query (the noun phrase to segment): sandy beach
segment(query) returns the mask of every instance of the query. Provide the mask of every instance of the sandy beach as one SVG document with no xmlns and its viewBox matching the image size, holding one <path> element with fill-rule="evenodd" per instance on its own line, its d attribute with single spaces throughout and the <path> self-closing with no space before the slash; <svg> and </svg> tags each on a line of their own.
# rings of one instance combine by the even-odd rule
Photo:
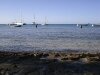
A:
<svg viewBox="0 0 100 75">
<path fill-rule="evenodd" d="M 99 75 L 100 73 L 100 53 L 81 53 L 75 52 L 71 53 L 66 52 L 50 51 L 47 52 L 45 51 L 26 52 L 13 52 L 1 51 L 0 54 L 0 75 Z"/>
</svg>

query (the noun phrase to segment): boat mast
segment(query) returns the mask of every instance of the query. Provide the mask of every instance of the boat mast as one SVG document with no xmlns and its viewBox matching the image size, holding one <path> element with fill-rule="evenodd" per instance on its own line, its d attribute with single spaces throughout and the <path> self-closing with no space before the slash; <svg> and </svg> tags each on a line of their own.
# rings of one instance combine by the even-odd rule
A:
<svg viewBox="0 0 100 75">
<path fill-rule="evenodd" d="M 45 26 L 47 23 L 47 17 L 45 17 Z"/>
<path fill-rule="evenodd" d="M 22 12 L 21 14 L 21 24 L 22 22 Z"/>
<path fill-rule="evenodd" d="M 79 24 L 77 24 L 77 26 L 78 28 Z"/>
<path fill-rule="evenodd" d="M 33 25 L 35 25 L 36 24 L 35 19 L 35 14 L 33 20 Z"/>
</svg>

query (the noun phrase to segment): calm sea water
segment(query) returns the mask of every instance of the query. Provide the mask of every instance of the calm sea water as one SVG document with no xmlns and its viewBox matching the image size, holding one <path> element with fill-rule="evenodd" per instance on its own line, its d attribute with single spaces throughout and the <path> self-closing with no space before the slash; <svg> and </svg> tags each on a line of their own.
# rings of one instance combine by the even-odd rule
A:
<svg viewBox="0 0 100 75">
<path fill-rule="evenodd" d="M 77 25 L 59 24 L 55 25 L 51 24 L 53 25 L 49 25 L 41 26 L 43 25 L 38 25 L 38 28 L 35 27 L 35 25 L 25 25 L 21 27 L 11 27 L 7 25 L 0 25 L 0 50 L 5 51 L 25 51 L 42 50 L 76 50 L 83 51 L 81 50 L 86 51 L 84 50 L 89 51 L 100 51 L 100 29 L 99 25 L 98 27 L 94 26 L 96 27 L 88 26 L 83 26 L 82 30 L 81 28 L 76 26 Z"/>
</svg>

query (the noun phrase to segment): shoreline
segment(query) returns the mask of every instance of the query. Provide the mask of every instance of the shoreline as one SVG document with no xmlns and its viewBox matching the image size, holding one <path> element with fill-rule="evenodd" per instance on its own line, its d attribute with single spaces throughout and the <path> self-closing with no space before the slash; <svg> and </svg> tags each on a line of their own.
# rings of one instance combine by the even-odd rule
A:
<svg viewBox="0 0 100 75">
<path fill-rule="evenodd" d="M 0 51 L 0 75 L 66 75 L 64 74 L 69 75 L 76 75 L 74 74 L 79 75 L 98 75 L 100 74 L 99 69 L 100 71 L 100 53 L 79 53 L 75 52 L 73 53 L 59 52 L 55 51 L 57 52 L 48 51 L 50 52 L 41 51 L 43 52 L 40 51 L 36 52 L 14 52 Z"/>
</svg>

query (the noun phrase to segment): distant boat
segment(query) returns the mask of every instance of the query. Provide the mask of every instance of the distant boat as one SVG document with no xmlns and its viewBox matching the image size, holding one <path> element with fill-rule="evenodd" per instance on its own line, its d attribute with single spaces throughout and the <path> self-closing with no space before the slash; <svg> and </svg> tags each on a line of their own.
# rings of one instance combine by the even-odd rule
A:
<svg viewBox="0 0 100 75">
<path fill-rule="evenodd" d="M 79 24 L 77 24 L 77 26 L 78 28 Z"/>
<path fill-rule="evenodd" d="M 92 27 L 94 27 L 94 24 L 92 24 Z"/>
<path fill-rule="evenodd" d="M 17 27 L 21 27 L 26 24 L 22 22 L 22 13 L 21 15 L 21 19 L 18 23 L 17 21 L 12 23 L 12 24 L 9 25 L 11 26 Z"/>
<path fill-rule="evenodd" d="M 32 23 L 34 24 L 32 25 L 36 25 L 35 19 L 35 15 L 34 17 L 34 21 Z"/>
<path fill-rule="evenodd" d="M 28 25 L 25 23 L 23 23 L 23 25 Z"/>
<path fill-rule="evenodd" d="M 48 25 L 47 22 L 47 18 L 45 16 L 45 23 L 41 25 Z"/>
<path fill-rule="evenodd" d="M 21 22 L 16 22 L 8 25 L 16 27 L 20 27 L 24 24 Z"/>
<path fill-rule="evenodd" d="M 32 21 L 33 25 L 37 25 L 35 24 L 37 23 L 33 22 Z"/>
</svg>

